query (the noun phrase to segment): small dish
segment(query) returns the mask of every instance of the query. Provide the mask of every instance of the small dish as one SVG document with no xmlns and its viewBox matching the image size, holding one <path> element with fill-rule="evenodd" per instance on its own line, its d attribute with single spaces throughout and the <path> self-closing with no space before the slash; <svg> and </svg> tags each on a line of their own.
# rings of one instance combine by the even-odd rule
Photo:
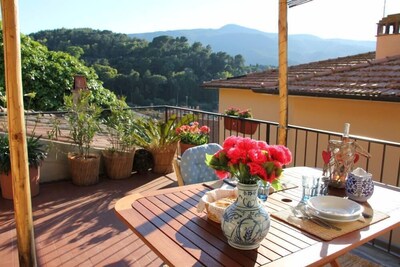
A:
<svg viewBox="0 0 400 267">
<path fill-rule="evenodd" d="M 317 211 L 316 211 L 312 209 L 308 209 L 308 212 L 313 216 L 321 219 L 324 220 L 332 222 L 341 222 L 339 223 L 351 222 L 359 220 L 362 216 L 361 215 L 357 215 L 352 217 L 342 218 L 335 218 L 327 217 L 323 215 Z"/>
<path fill-rule="evenodd" d="M 311 198 L 307 201 L 307 205 L 310 209 L 316 212 L 319 216 L 323 216 L 324 218 L 328 218 L 336 220 L 352 220 L 356 219 L 360 217 L 363 211 L 363 207 L 357 203 L 351 200 L 333 196 L 319 196 Z"/>
</svg>

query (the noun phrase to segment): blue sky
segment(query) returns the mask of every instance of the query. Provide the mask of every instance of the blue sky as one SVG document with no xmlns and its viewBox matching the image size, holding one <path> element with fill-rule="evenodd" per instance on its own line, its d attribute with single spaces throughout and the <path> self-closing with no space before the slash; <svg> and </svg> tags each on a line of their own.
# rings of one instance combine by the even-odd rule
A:
<svg viewBox="0 0 400 267">
<path fill-rule="evenodd" d="M 279 0 L 205 0 L 199 1 L 187 0 L 70 0 L 19 0 L 20 31 L 26 34 L 42 30 L 62 28 L 78 28 L 85 27 L 122 33 L 138 33 L 165 30 L 207 28 L 217 29 L 227 24 L 235 24 L 267 32 L 278 32 L 278 6 Z M 311 34 L 326 38 L 337 38 L 363 40 L 375 40 L 376 30 L 376 24 L 384 15 L 384 5 L 386 1 L 385 15 L 400 13 L 400 0 L 314 0 L 303 5 L 288 9 L 288 25 L 289 34 Z"/>
</svg>

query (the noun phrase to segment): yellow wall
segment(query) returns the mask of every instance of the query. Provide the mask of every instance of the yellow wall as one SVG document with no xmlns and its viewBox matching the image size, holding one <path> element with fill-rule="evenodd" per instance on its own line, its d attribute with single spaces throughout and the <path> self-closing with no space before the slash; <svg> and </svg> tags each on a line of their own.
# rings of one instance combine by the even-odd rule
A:
<svg viewBox="0 0 400 267">
<path fill-rule="evenodd" d="M 344 123 L 347 122 L 351 123 L 350 134 L 355 135 L 387 140 L 396 142 L 400 142 L 400 102 L 396 103 L 390 102 L 358 100 L 326 98 L 315 97 L 293 96 L 289 96 L 289 114 L 288 118 L 289 124 L 337 132 L 342 132 Z M 221 114 L 226 109 L 230 107 L 237 107 L 241 109 L 250 108 L 255 119 L 279 122 L 279 95 L 272 95 L 255 93 L 250 90 L 228 89 L 219 89 L 219 107 Z"/>
<path fill-rule="evenodd" d="M 376 59 L 379 59 L 392 56 L 396 56 L 400 54 L 400 38 L 399 34 L 386 34 L 384 35 L 378 35 L 377 37 L 376 52 Z"/>
</svg>

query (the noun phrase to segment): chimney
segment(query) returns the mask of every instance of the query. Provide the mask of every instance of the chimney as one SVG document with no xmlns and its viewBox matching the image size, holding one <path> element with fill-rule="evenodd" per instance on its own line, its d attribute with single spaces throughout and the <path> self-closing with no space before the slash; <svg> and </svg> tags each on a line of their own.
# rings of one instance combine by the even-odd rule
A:
<svg viewBox="0 0 400 267">
<path fill-rule="evenodd" d="M 395 14 L 389 15 L 379 21 L 378 26 L 377 32 L 376 53 L 376 59 L 378 59 L 398 55 L 400 55 L 400 14 Z"/>
</svg>

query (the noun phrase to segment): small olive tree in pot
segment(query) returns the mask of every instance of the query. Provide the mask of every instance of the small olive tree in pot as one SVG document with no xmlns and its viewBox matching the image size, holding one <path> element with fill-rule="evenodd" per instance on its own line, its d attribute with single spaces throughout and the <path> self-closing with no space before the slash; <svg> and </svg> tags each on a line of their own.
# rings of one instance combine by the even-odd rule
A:
<svg viewBox="0 0 400 267">
<path fill-rule="evenodd" d="M 77 185 L 90 185 L 98 183 L 99 179 L 100 161 L 100 155 L 98 154 L 90 153 L 91 145 L 95 135 L 100 129 L 100 119 L 101 109 L 91 101 L 91 93 L 87 90 L 80 90 L 79 94 L 64 96 L 64 100 L 66 111 L 68 112 L 66 116 L 70 129 L 70 137 L 75 145 L 77 151 L 71 152 L 68 155 L 68 159 L 73 183 Z"/>
<path fill-rule="evenodd" d="M 108 138 L 110 145 L 107 149 L 103 150 L 102 154 L 104 158 L 104 164 L 107 176 L 112 179 L 123 179 L 131 176 L 135 151 L 134 136 L 132 135 L 134 119 L 134 113 L 127 108 L 127 107 L 123 98 L 115 105 L 111 106 L 109 116 L 106 118 L 105 123 L 107 128 Z"/>
</svg>

